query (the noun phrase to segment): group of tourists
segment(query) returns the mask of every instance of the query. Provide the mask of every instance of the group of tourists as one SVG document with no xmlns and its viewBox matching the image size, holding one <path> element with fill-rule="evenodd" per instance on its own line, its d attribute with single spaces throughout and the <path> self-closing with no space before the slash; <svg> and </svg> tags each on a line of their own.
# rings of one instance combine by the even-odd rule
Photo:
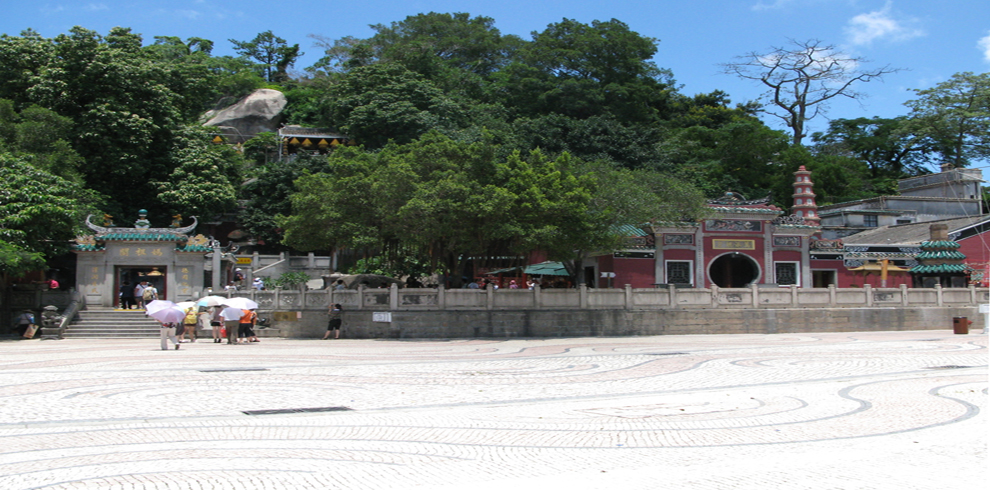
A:
<svg viewBox="0 0 990 490">
<path fill-rule="evenodd" d="M 486 290 L 490 288 L 496 290 L 500 288 L 501 279 L 497 279 L 493 277 L 489 277 L 465 283 L 463 289 L 479 289 Z M 525 281 L 526 288 L 532 290 L 538 285 L 542 288 L 553 287 L 560 287 L 551 282 L 541 284 L 540 279 L 531 277 Z M 507 287 L 509 289 L 520 289 L 520 284 L 515 279 L 511 279 Z"/>
<path fill-rule="evenodd" d="M 193 306 L 188 308 L 182 322 L 174 323 L 161 323 L 161 350 L 168 350 L 168 341 L 172 341 L 175 350 L 179 350 L 181 343 L 195 342 L 197 338 L 197 330 L 210 331 L 214 343 L 222 343 L 225 337 L 228 345 L 243 344 L 260 342 L 255 331 L 258 319 L 256 309 L 239 309 L 222 306 L 209 307 Z"/>
<path fill-rule="evenodd" d="M 158 292 L 157 288 L 146 280 L 142 280 L 136 286 L 131 286 L 130 281 L 124 281 L 119 290 L 120 306 L 123 309 L 143 309 L 148 302 L 158 299 Z"/>
</svg>

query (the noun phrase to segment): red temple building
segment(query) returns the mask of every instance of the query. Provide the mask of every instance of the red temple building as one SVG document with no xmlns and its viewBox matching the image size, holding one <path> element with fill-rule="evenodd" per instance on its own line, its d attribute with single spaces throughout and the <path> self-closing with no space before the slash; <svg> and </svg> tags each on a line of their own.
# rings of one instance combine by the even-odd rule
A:
<svg viewBox="0 0 990 490">
<path fill-rule="evenodd" d="M 982 215 L 950 219 L 885 225 L 840 238 L 824 239 L 822 221 L 817 204 L 810 172 L 802 165 L 794 174 L 792 215 L 769 203 L 769 198 L 750 200 L 731 192 L 708 203 L 712 215 L 701 222 L 667 223 L 641 227 L 625 227 L 628 238 L 626 247 L 609 255 L 596 257 L 594 265 L 584 270 L 587 283 L 599 287 L 622 287 L 627 284 L 634 288 L 661 287 L 749 287 L 753 285 L 809 287 L 859 287 L 867 284 L 876 287 L 912 286 L 911 268 L 916 267 L 931 224 L 944 221 L 953 240 L 958 240 L 966 257 L 970 284 L 982 281 L 990 259 L 990 250 L 983 234 L 990 230 L 990 216 Z M 938 197 L 925 197 L 926 205 L 930 207 Z"/>
</svg>

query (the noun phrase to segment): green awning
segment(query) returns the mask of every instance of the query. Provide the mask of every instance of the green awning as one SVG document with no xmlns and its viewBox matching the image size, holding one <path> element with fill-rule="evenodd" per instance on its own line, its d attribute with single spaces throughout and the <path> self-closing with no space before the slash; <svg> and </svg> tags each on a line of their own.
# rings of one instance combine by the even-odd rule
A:
<svg viewBox="0 0 990 490">
<path fill-rule="evenodd" d="M 525 268 L 523 272 L 528 275 L 545 275 L 566 276 L 570 275 L 562 263 L 558 262 L 544 262 L 542 263 L 530 265 Z"/>
<path fill-rule="evenodd" d="M 501 274 L 518 271 L 519 270 L 523 268 L 520 266 L 516 266 L 518 267 L 514 267 L 487 272 L 486 274 L 491 274 L 495 275 L 497 274 Z"/>
</svg>

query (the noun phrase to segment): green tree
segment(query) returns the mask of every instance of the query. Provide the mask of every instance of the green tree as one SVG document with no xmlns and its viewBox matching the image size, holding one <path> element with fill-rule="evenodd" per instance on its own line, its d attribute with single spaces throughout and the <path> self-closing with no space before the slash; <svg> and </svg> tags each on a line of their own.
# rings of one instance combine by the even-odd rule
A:
<svg viewBox="0 0 990 490">
<path fill-rule="evenodd" d="M 874 118 L 837 119 L 830 121 L 828 131 L 815 133 L 811 137 L 816 144 L 815 153 L 857 158 L 869 166 L 872 178 L 887 178 L 900 179 L 924 173 L 925 155 L 927 148 L 923 143 L 904 132 L 907 117 L 887 118 L 872 117 Z"/>
<path fill-rule="evenodd" d="M 8 243 L 0 238 L 0 287 L 4 287 L 8 284 L 11 277 L 17 277 L 31 271 L 42 269 L 45 265 L 43 254 L 26 251 L 21 247 Z"/>
<path fill-rule="evenodd" d="M 297 43 L 289 47 L 286 40 L 274 35 L 271 30 L 259 34 L 250 41 L 240 41 L 228 39 L 234 46 L 234 50 L 244 58 L 256 60 L 260 64 L 265 80 L 275 83 L 281 83 L 288 80 L 287 69 L 293 65 L 298 57 L 303 55 Z"/>
<path fill-rule="evenodd" d="M 674 91 L 669 72 L 659 69 L 651 60 L 656 52 L 656 39 L 639 35 L 619 20 L 593 21 L 590 25 L 564 18 L 560 23 L 550 24 L 543 32 L 533 32 L 533 40 L 522 47 L 515 61 L 493 76 L 504 104 L 514 107 L 520 115 L 558 113 L 579 119 L 608 114 L 625 123 L 651 122 L 667 111 L 668 97 Z"/>
<path fill-rule="evenodd" d="M 174 168 L 166 181 L 157 183 L 159 190 L 158 199 L 169 208 L 170 212 L 210 219 L 234 208 L 236 197 L 237 186 L 240 182 L 239 171 L 242 165 L 242 159 L 235 149 L 226 145 L 217 145 L 212 143 L 210 133 L 203 127 L 187 127 L 176 132 L 171 153 Z"/>
<path fill-rule="evenodd" d="M 768 128 L 761 122 L 752 118 L 741 118 L 723 126 L 714 128 L 695 126 L 676 130 L 661 144 L 665 162 L 659 169 L 668 171 L 701 189 L 710 198 L 718 197 L 729 191 L 738 192 L 750 198 L 761 197 L 770 193 L 775 184 L 777 176 L 784 174 L 788 167 L 783 164 L 783 158 L 791 148 L 786 133 Z"/>
<path fill-rule="evenodd" d="M 38 169 L 26 161 L 5 153 L 0 153 L 0 241 L 9 244 L 8 250 L 26 254 L 27 259 L 37 254 L 46 259 L 68 252 L 71 239 L 76 237 L 81 228 L 85 215 L 97 201 L 94 194 L 76 184 Z"/>
<path fill-rule="evenodd" d="M 73 123 L 68 117 L 60 116 L 51 110 L 35 105 L 31 106 L 18 113 L 14 109 L 13 101 L 0 99 L 0 151 L 5 150 L 26 160 L 39 169 L 77 183 L 82 182 L 80 169 L 84 160 L 72 148 L 67 140 L 71 137 Z"/>
<path fill-rule="evenodd" d="M 87 187 L 98 189 L 109 197 L 106 210 L 117 216 L 133 214 L 139 208 L 149 209 L 153 219 L 166 219 L 169 210 L 156 199 L 158 192 L 156 182 L 166 181 L 175 166 L 169 156 L 173 146 L 173 131 L 186 122 L 195 120 L 202 109 L 202 102 L 191 103 L 197 95 L 185 93 L 208 82 L 209 72 L 205 70 L 188 70 L 173 63 L 152 58 L 142 49 L 140 37 L 123 28 L 114 28 L 105 38 L 81 27 L 74 27 L 70 33 L 53 38 L 53 60 L 32 79 L 33 84 L 27 91 L 31 99 L 39 104 L 73 120 L 71 145 L 87 161 L 82 170 Z"/>
<path fill-rule="evenodd" d="M 301 250 L 348 248 L 360 250 L 380 250 L 390 263 L 398 263 L 400 257 L 410 256 L 459 278 L 467 258 L 526 254 L 534 250 L 543 250 L 553 259 L 575 260 L 583 254 L 604 250 L 615 243 L 615 226 L 671 215 L 681 216 L 699 198 L 688 199 L 689 192 L 677 193 L 679 202 L 662 199 L 662 188 L 673 194 L 675 186 L 643 173 L 615 174 L 613 168 L 604 164 L 594 170 L 577 171 L 577 162 L 566 154 L 551 159 L 538 150 L 525 154 L 516 151 L 504 157 L 492 141 L 458 142 L 432 131 L 420 139 L 405 145 L 390 144 L 375 154 L 356 148 L 341 149 L 329 156 L 329 173 L 305 176 L 296 181 L 298 192 L 292 195 L 293 214 L 278 221 L 285 229 L 285 243 Z"/>
<path fill-rule="evenodd" d="M 28 95 L 28 89 L 35 84 L 34 78 L 54 60 L 55 53 L 54 45 L 50 39 L 43 38 L 36 31 L 29 29 L 24 31 L 18 36 L 0 35 L 0 99 L 8 99 L 14 101 L 16 108 L 24 108 L 33 102 Z"/>
<path fill-rule="evenodd" d="M 948 163 L 956 167 L 966 167 L 972 160 L 990 157 L 990 73 L 976 74 L 965 72 L 956 74 L 949 80 L 929 89 L 914 91 L 920 97 L 904 104 L 911 109 L 905 131 L 913 136 L 922 144 L 932 149 L 940 159 L 939 163 Z"/>
<path fill-rule="evenodd" d="M 406 17 L 403 21 L 393 22 L 389 25 L 379 24 L 370 27 L 377 33 L 366 41 L 380 62 L 398 62 L 409 69 L 431 78 L 439 63 L 481 75 L 490 74 L 505 64 L 510 54 L 519 44 L 517 36 L 503 36 L 494 26 L 494 19 L 482 16 L 472 17 L 467 13 L 430 13 Z"/>
<path fill-rule="evenodd" d="M 462 108 L 429 81 L 397 64 L 383 63 L 354 69 L 343 76 L 339 82 L 330 86 L 323 97 L 322 104 L 327 118 L 323 124 L 336 128 L 370 148 L 381 148 L 390 140 L 406 144 L 432 129 L 447 130 L 457 127 L 462 116 Z"/>
<path fill-rule="evenodd" d="M 252 172 L 252 178 L 243 184 L 239 197 L 245 201 L 238 214 L 238 223 L 254 237 L 262 249 L 275 252 L 285 250 L 283 231 L 276 220 L 278 216 L 292 214 L 292 202 L 289 197 L 296 191 L 294 181 L 305 175 L 330 171 L 325 157 L 317 155 L 298 155 L 297 157 L 284 161 L 271 160 Z M 312 250 L 330 250 L 318 243 Z"/>
<path fill-rule="evenodd" d="M 279 140 L 277 134 L 272 132 L 262 132 L 243 143 L 243 152 L 245 159 L 258 165 L 265 165 L 278 159 Z"/>
</svg>

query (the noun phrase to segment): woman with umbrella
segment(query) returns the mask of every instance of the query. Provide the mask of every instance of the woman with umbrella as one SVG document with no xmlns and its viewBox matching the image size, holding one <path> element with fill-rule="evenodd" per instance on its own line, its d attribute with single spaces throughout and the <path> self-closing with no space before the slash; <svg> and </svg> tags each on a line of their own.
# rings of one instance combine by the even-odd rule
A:
<svg viewBox="0 0 990 490">
<path fill-rule="evenodd" d="M 171 340 L 175 346 L 175 350 L 179 349 L 180 345 L 176 335 L 176 328 L 178 324 L 182 322 L 187 313 L 180 307 L 171 301 L 153 300 L 146 305 L 147 310 L 146 314 L 155 319 L 161 323 L 160 336 L 161 334 L 161 346 L 162 350 L 168 350 L 167 340 Z"/>
</svg>

